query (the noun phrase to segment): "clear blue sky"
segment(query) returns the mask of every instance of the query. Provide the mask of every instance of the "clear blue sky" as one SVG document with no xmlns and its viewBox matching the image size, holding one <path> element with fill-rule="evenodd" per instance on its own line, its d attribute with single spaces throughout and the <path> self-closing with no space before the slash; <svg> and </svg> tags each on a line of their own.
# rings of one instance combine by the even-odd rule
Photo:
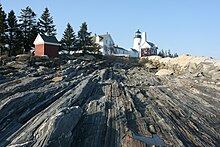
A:
<svg viewBox="0 0 220 147">
<path fill-rule="evenodd" d="M 89 31 L 98 34 L 110 33 L 115 43 L 123 47 L 128 48 L 132 47 L 133 43 L 134 34 L 137 29 L 148 32 L 147 33 L 148 40 L 158 45 L 159 49 L 171 49 L 171 52 L 176 52 L 179 54 L 187 54 L 203 56 L 211 56 L 220 60 L 220 0 L 142 0 L 112 0 L 108 1 L 100 0 L 24 0 L 0 0 L 6 13 L 13 9 L 17 15 L 20 15 L 20 10 L 29 5 L 37 15 L 37 17 L 40 17 L 45 7 L 48 7 L 56 25 L 57 31 L 57 38 L 60 40 L 68 22 L 74 27 L 75 32 L 79 31 L 79 26 L 85 21 L 87 22 Z"/>
</svg>

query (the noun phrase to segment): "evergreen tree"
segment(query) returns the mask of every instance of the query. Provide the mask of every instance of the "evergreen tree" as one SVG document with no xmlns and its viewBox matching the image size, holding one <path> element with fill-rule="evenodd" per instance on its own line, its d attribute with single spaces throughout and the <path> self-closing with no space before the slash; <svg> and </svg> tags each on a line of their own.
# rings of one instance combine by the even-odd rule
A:
<svg viewBox="0 0 220 147">
<path fill-rule="evenodd" d="M 167 57 L 171 57 L 172 59 L 172 55 L 169 48 L 167 52 Z"/>
<path fill-rule="evenodd" d="M 94 45 L 92 41 L 91 32 L 87 32 L 87 25 L 85 21 L 80 28 L 79 32 L 78 33 L 78 41 L 77 45 L 78 49 L 82 50 L 83 54 L 84 53 L 92 52 L 94 48 L 93 49 L 93 45 Z"/>
<path fill-rule="evenodd" d="M 165 53 L 163 49 L 162 48 L 161 54 L 162 56 L 160 57 L 164 58 L 165 57 Z"/>
<path fill-rule="evenodd" d="M 38 24 L 39 28 L 39 31 L 43 34 L 50 36 L 54 36 L 56 35 L 56 31 L 55 26 L 53 23 L 53 18 L 54 17 L 50 16 L 49 9 L 47 8 L 46 7 L 40 19 L 39 20 Z"/>
<path fill-rule="evenodd" d="M 21 16 L 19 16 L 19 21 L 21 22 L 20 27 L 21 32 L 22 30 L 23 40 L 23 42 L 22 40 L 24 51 L 26 52 L 30 51 L 31 47 L 33 47 L 33 42 L 35 38 L 37 33 L 36 20 L 36 15 L 32 10 L 30 7 L 26 7 L 25 9 L 21 9 Z"/>
<path fill-rule="evenodd" d="M 7 20 L 8 24 L 8 28 L 7 33 L 8 31 L 8 37 L 7 41 L 9 49 L 9 53 L 8 51 L 9 56 L 14 55 L 21 53 L 21 38 L 22 40 L 21 31 L 20 32 L 19 27 L 17 23 L 17 19 L 13 10 L 11 10 L 8 14 L 8 18 Z"/>
<path fill-rule="evenodd" d="M 168 55 L 167 50 L 165 50 L 164 53 L 164 57 L 167 57 Z"/>
<path fill-rule="evenodd" d="M 173 54 L 172 55 L 169 48 L 168 52 L 167 50 L 163 51 L 165 50 L 161 50 L 158 54 L 158 56 L 162 57 L 162 58 L 166 57 L 175 58 L 173 57 L 178 57 L 178 54 L 177 53 Z"/>
<path fill-rule="evenodd" d="M 158 56 L 162 57 L 162 51 L 159 51 Z"/>
<path fill-rule="evenodd" d="M 179 56 L 178 55 L 176 52 L 173 56 L 174 58 Z"/>
<path fill-rule="evenodd" d="M 67 27 L 64 32 L 63 36 L 61 40 L 61 44 L 63 48 L 69 52 L 70 55 L 70 51 L 72 51 L 76 50 L 76 46 L 75 48 L 76 43 L 77 39 L 76 41 L 76 36 L 74 31 L 71 25 L 70 25 L 68 22 Z"/>
<path fill-rule="evenodd" d="M 6 14 L 3 9 L 1 3 L 0 6 L 0 52 L 2 56 L 4 50 L 5 50 L 6 41 L 7 37 L 6 33 L 7 25 L 6 18 Z"/>
</svg>

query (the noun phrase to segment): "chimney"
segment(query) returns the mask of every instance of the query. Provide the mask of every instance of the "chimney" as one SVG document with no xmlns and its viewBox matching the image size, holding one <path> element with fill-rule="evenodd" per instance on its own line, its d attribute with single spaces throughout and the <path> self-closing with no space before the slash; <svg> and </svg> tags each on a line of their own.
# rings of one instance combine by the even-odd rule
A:
<svg viewBox="0 0 220 147">
<path fill-rule="evenodd" d="M 143 42 L 146 41 L 147 41 L 147 37 L 146 32 L 142 32 L 142 38 Z"/>
</svg>

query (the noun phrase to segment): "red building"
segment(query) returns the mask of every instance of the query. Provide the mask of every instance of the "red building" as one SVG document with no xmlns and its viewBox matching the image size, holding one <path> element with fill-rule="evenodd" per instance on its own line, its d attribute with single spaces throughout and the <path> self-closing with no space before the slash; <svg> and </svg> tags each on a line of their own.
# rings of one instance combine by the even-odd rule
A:
<svg viewBox="0 0 220 147">
<path fill-rule="evenodd" d="M 55 36 L 48 36 L 40 34 L 38 34 L 34 42 L 35 48 L 35 56 L 39 56 L 46 55 L 49 57 L 58 57 L 58 52 L 60 45 L 58 41 Z"/>
</svg>

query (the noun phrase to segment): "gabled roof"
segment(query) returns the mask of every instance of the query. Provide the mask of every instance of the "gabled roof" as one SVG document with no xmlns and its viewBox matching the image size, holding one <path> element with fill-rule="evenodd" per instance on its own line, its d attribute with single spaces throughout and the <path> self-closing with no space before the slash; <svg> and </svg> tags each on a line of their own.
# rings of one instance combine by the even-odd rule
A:
<svg viewBox="0 0 220 147">
<path fill-rule="evenodd" d="M 153 43 L 148 41 L 144 41 L 141 45 L 141 48 L 151 48 L 152 46 L 152 48 L 157 46 Z"/>
<path fill-rule="evenodd" d="M 150 42 L 147 41 L 148 44 L 152 47 L 156 46 L 155 45 L 154 43 Z"/>
<path fill-rule="evenodd" d="M 98 42 L 102 42 L 108 39 L 109 37 L 111 41 L 112 39 L 113 45 L 114 43 L 114 42 L 110 34 L 106 33 L 108 34 L 98 35 L 99 39 Z M 96 41 L 97 41 L 97 40 L 96 39 Z"/>
<path fill-rule="evenodd" d="M 129 51 L 121 47 L 115 46 L 113 47 L 116 49 L 121 49 L 119 50 Z"/>
<path fill-rule="evenodd" d="M 103 35 L 99 35 L 100 39 L 100 41 L 107 39 L 110 35 L 109 34 L 105 34 Z"/>
<path fill-rule="evenodd" d="M 35 45 L 40 44 L 48 44 L 60 46 L 60 44 L 58 40 L 57 40 L 55 36 L 47 36 L 42 34 L 38 34 L 34 42 Z"/>
<path fill-rule="evenodd" d="M 136 49 L 130 48 L 133 52 L 138 52 Z"/>
<path fill-rule="evenodd" d="M 143 48 L 151 48 L 152 46 L 150 44 L 149 45 L 147 41 L 144 41 L 141 45 L 140 47 Z"/>
<path fill-rule="evenodd" d="M 56 43 L 58 43 L 59 45 L 59 43 L 55 36 L 48 36 L 40 34 L 40 35 L 45 42 Z"/>
</svg>

